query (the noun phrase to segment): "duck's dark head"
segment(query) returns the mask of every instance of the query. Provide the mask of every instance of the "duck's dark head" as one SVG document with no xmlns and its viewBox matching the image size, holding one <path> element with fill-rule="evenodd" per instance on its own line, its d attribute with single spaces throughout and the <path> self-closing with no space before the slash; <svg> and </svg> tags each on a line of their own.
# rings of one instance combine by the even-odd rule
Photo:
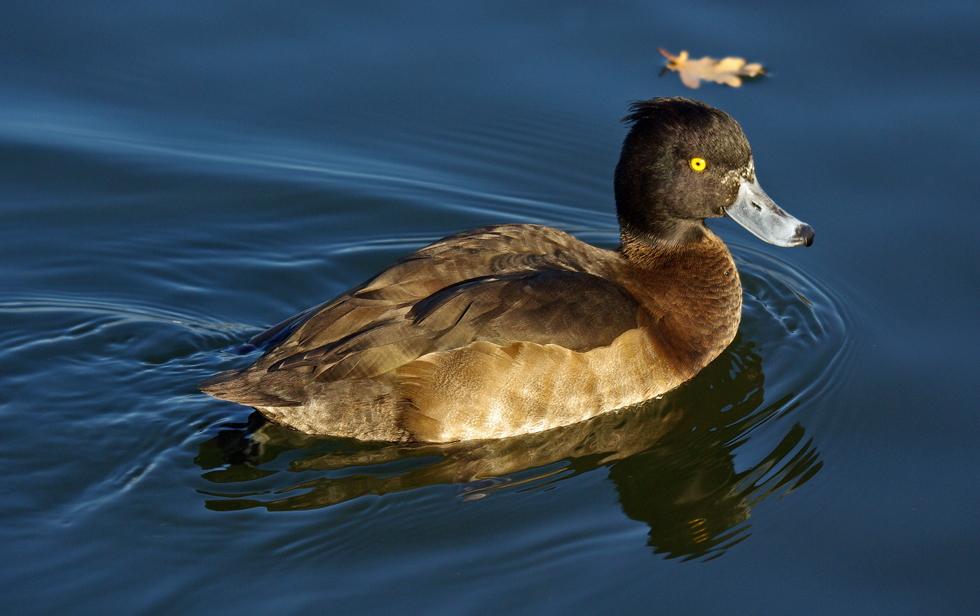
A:
<svg viewBox="0 0 980 616">
<path fill-rule="evenodd" d="M 615 190 L 617 210 L 624 241 L 643 241 L 655 244 L 679 245 L 696 240 L 706 233 L 704 219 L 728 215 L 762 240 L 781 246 L 811 245 L 813 229 L 784 212 L 763 191 L 756 180 L 751 148 L 739 124 L 726 113 L 700 102 L 683 98 L 659 98 L 633 103 L 625 120 L 630 126 L 615 173 Z"/>
</svg>

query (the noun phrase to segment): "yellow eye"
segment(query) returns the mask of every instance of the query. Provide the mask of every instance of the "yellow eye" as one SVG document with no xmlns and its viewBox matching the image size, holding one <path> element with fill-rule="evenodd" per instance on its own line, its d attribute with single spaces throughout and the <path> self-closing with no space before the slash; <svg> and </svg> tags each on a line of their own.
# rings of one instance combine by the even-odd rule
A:
<svg viewBox="0 0 980 616">
<path fill-rule="evenodd" d="M 697 157 L 691 158 L 690 165 L 694 171 L 699 172 L 704 171 L 706 167 L 706 162 L 703 158 Z"/>
</svg>

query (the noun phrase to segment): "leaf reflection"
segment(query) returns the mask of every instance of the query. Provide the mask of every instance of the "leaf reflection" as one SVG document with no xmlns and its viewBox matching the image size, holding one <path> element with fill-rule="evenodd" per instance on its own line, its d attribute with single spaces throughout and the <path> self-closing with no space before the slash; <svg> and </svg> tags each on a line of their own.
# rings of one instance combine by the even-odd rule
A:
<svg viewBox="0 0 980 616">
<path fill-rule="evenodd" d="M 816 448 L 800 425 L 790 425 L 769 454 L 740 473 L 735 470 L 735 450 L 761 433 L 767 442 L 783 424 L 768 421 L 793 409 L 790 395 L 764 407 L 762 358 L 742 336 L 695 379 L 660 399 L 547 432 L 504 439 L 408 447 L 311 437 L 261 420 L 256 412 L 246 424 L 231 426 L 201 445 L 196 461 L 216 490 L 202 493 L 215 497 L 204 502 L 210 510 L 225 511 L 262 507 L 272 511 L 305 510 L 326 507 L 367 495 L 384 495 L 440 484 L 459 484 L 464 500 L 478 499 L 501 489 L 527 484 L 538 486 L 606 466 L 624 514 L 649 525 L 648 545 L 668 558 L 714 558 L 749 535 L 749 511 L 768 498 L 786 494 L 809 480 L 822 467 Z M 301 481 L 290 481 L 281 471 L 296 472 Z"/>
</svg>

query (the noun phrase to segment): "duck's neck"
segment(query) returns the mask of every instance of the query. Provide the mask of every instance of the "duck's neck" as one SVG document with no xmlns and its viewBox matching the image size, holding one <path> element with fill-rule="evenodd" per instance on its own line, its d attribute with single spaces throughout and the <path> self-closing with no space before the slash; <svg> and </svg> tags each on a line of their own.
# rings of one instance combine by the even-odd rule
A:
<svg viewBox="0 0 980 616">
<path fill-rule="evenodd" d="M 692 376 L 721 353 L 733 340 L 740 322 L 742 295 L 740 280 L 732 257 L 722 240 L 705 226 L 701 225 L 702 231 L 683 243 L 670 243 L 623 232 L 619 255 L 631 266 L 636 284 L 632 291 L 648 309 L 655 320 L 656 333 L 675 360 L 677 369 Z"/>
</svg>

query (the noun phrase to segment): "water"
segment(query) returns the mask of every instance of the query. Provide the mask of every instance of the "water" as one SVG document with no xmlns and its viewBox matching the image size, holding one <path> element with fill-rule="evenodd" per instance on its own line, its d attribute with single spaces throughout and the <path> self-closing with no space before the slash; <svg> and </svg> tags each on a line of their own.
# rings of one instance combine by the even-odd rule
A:
<svg viewBox="0 0 980 616">
<path fill-rule="evenodd" d="M 7 613 L 389 612 L 436 613 L 977 613 L 980 534 L 975 350 L 978 337 L 977 161 L 980 141 L 979 9 L 973 3 L 821 4 L 495 4 L 323 6 L 303 1 L 244 7 L 221 4 L 34 3 L 0 7 L 0 456 L 5 472 L 0 480 L 0 589 Z M 604 248 L 617 243 L 611 186 L 628 101 L 658 95 L 691 95 L 726 110 L 741 122 L 753 146 L 760 182 L 776 202 L 817 229 L 814 247 L 787 251 L 762 244 L 726 220 L 711 223 L 735 254 L 746 292 L 742 326 L 734 344 L 697 378 L 661 399 L 545 434 L 498 441 L 404 448 L 309 437 L 258 421 L 250 410 L 199 395 L 196 381 L 255 359 L 240 343 L 266 327 L 354 285 L 403 254 L 446 234 L 484 224 L 519 221 L 556 225 Z M 693 92 L 660 71 L 658 46 L 695 55 L 740 55 L 771 67 L 769 77 L 736 90 L 708 84 Z"/>
</svg>

